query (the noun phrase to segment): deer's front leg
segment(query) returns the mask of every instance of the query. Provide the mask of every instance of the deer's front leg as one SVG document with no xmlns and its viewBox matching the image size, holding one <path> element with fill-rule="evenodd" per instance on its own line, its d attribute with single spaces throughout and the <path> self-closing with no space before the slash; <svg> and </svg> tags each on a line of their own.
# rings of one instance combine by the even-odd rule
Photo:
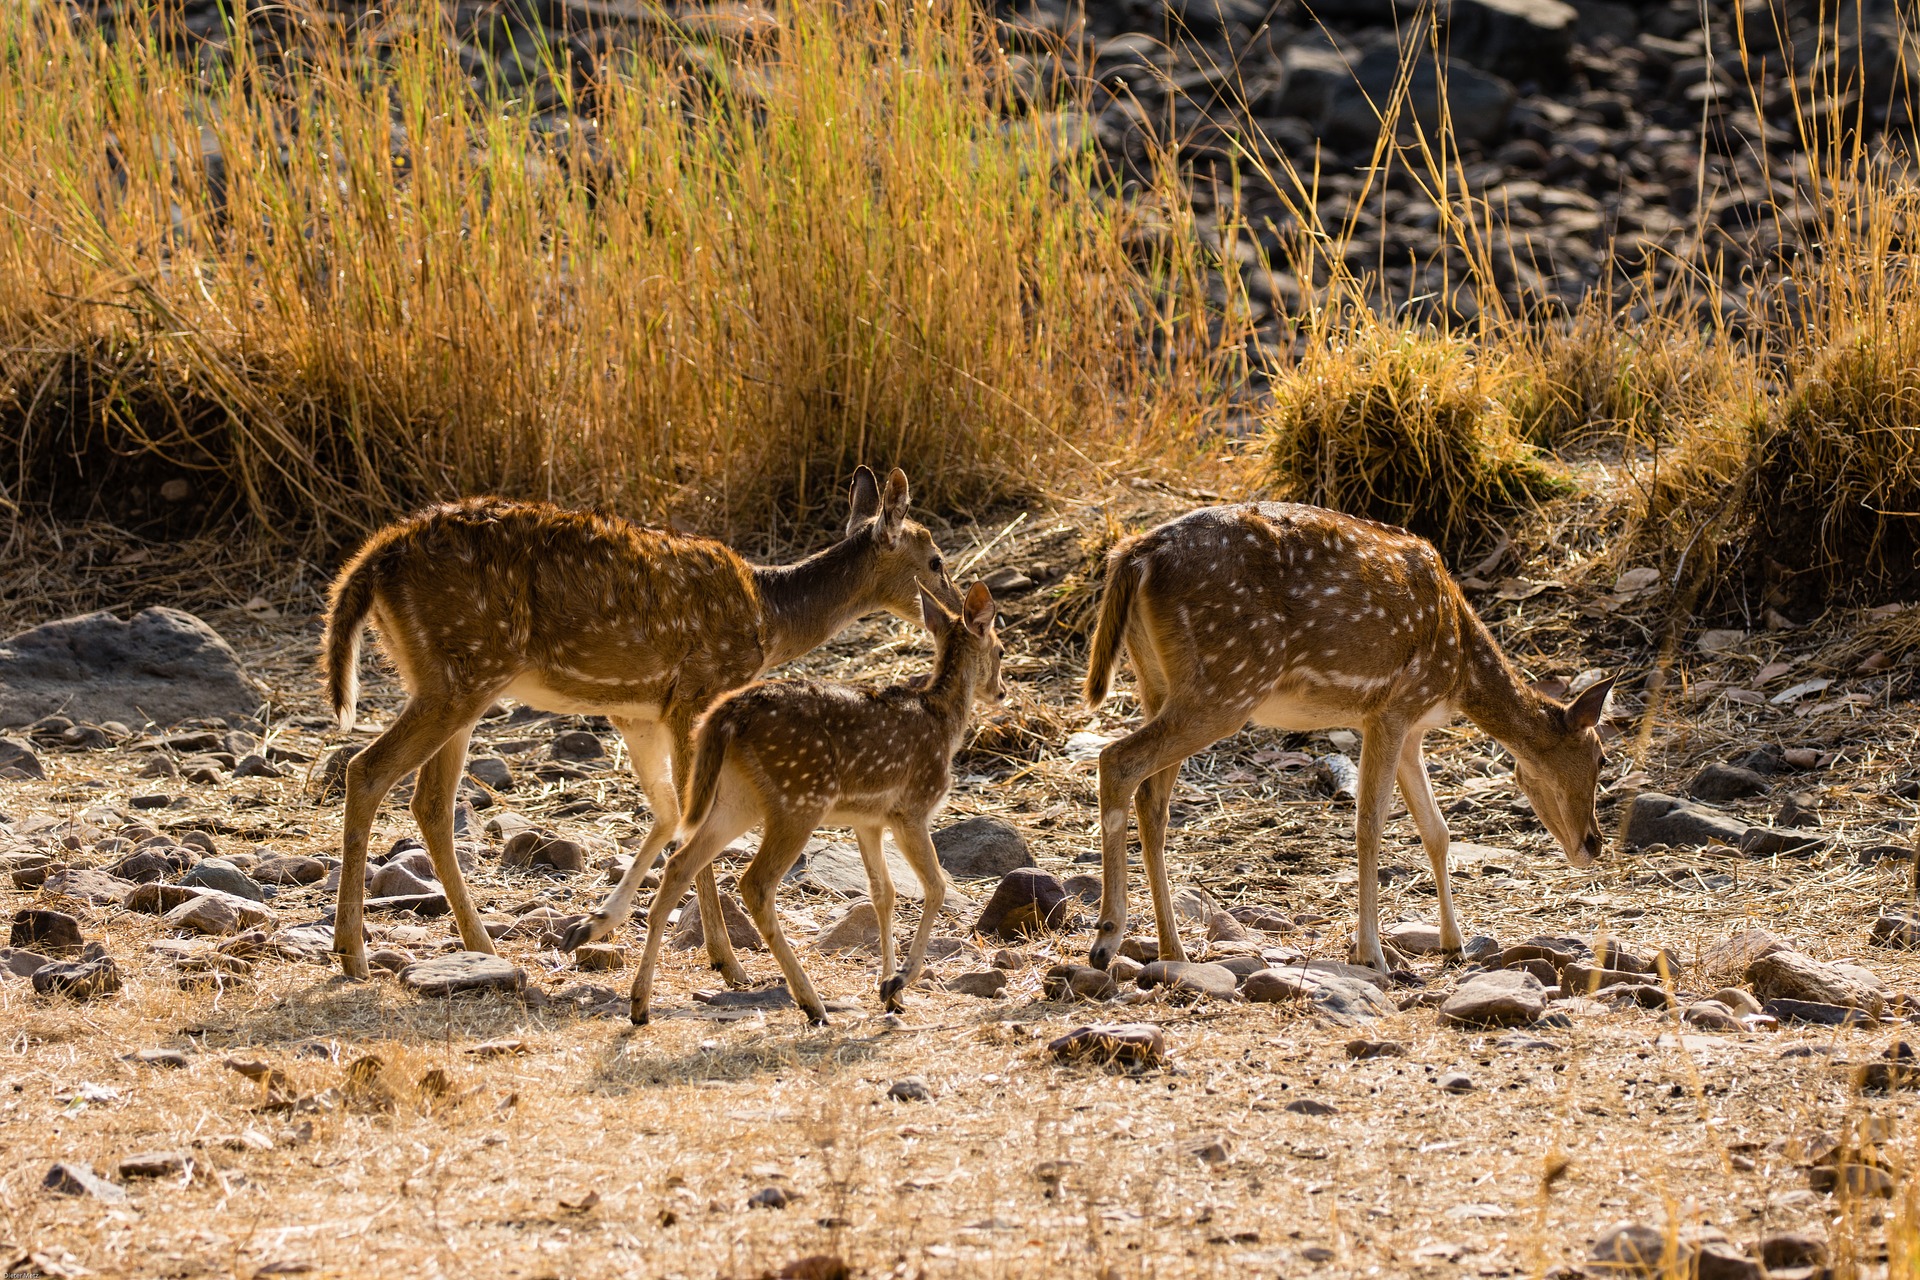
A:
<svg viewBox="0 0 1920 1280">
<path fill-rule="evenodd" d="M 1455 918 L 1447 864 L 1450 834 L 1433 794 L 1426 770 L 1419 736 L 1410 732 L 1401 751 L 1397 775 L 1400 788 L 1429 859 L 1436 885 L 1442 948 L 1447 956 L 1457 958 L 1463 947 L 1463 939 Z"/>
<path fill-rule="evenodd" d="M 1391 970 L 1379 938 L 1378 907 L 1378 855 L 1396 768 L 1405 732 L 1403 726 L 1377 723 L 1364 728 L 1357 802 L 1356 833 L 1359 861 L 1359 915 L 1355 951 L 1359 961 L 1384 973 Z"/>
</svg>

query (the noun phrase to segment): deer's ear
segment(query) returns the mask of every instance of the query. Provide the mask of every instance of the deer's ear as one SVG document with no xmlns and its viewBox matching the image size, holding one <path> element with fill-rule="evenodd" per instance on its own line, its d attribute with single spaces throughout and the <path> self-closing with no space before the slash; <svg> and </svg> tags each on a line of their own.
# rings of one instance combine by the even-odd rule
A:
<svg viewBox="0 0 1920 1280">
<path fill-rule="evenodd" d="M 1604 714 L 1608 697 L 1617 679 L 1617 675 L 1608 678 L 1582 692 L 1564 711 L 1568 727 L 1575 731 L 1596 728 Z"/>
<path fill-rule="evenodd" d="M 879 534 L 888 547 L 897 544 L 906 520 L 909 506 L 909 487 L 908 480 L 903 470 L 896 468 L 890 474 L 880 501 L 880 515 Z"/>
<path fill-rule="evenodd" d="M 963 615 L 967 628 L 977 636 L 985 636 L 994 618 L 996 607 L 990 591 L 984 582 L 975 582 L 968 590 L 963 602 Z"/>
<path fill-rule="evenodd" d="M 937 638 L 943 637 L 951 627 L 953 619 L 944 606 L 922 587 L 919 592 L 923 622 L 930 633 Z"/>
<path fill-rule="evenodd" d="M 881 504 L 878 482 L 873 470 L 862 464 L 855 471 L 850 488 L 850 507 L 845 536 L 852 536 L 862 526 L 879 513 Z"/>
</svg>

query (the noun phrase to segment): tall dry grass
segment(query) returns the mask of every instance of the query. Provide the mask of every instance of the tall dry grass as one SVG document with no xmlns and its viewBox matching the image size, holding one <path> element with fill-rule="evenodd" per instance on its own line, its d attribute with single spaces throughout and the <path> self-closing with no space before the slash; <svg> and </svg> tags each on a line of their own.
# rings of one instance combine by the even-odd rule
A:
<svg viewBox="0 0 1920 1280">
<path fill-rule="evenodd" d="M 1117 201 L 1096 149 L 1023 101 L 973 7 L 785 3 L 742 32 L 673 32 L 628 50 L 583 90 L 562 48 L 522 57 L 519 85 L 475 85 L 434 0 L 402 0 L 349 27 L 319 4 L 291 12 L 289 56 L 263 57 L 242 28 L 216 53 L 182 57 L 177 11 L 143 9 L 108 39 L 63 4 L 36 1 L 0 13 L 0 500 L 10 505 L 153 502 L 138 486 L 100 497 L 102 473 L 145 481 L 182 473 L 260 532 L 342 541 L 395 511 L 431 498 L 490 489 L 779 535 L 812 521 L 857 461 L 906 464 L 927 501 L 950 508 L 988 503 L 1150 457 L 1180 459 L 1225 397 L 1190 241 L 1164 238 L 1151 256 L 1133 251 L 1137 202 Z"/>
</svg>

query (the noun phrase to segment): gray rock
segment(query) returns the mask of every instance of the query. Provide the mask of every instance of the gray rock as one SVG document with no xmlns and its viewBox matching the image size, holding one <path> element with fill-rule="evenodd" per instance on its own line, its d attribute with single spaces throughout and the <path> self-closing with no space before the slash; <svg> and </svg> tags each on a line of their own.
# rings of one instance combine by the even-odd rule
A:
<svg viewBox="0 0 1920 1280">
<path fill-rule="evenodd" d="M 1550 997 L 1546 988 L 1530 973 L 1508 970 L 1500 970 L 1476 976 L 1463 983 L 1441 1007 L 1442 1020 L 1455 1025 L 1475 1027 L 1519 1025 L 1532 1022 L 1545 1012 Z"/>
<path fill-rule="evenodd" d="M 127 1200 L 127 1193 L 122 1187 L 96 1175 L 90 1165 L 77 1162 L 59 1162 L 51 1166 L 41 1183 L 44 1188 L 57 1194 L 71 1196 L 84 1196 L 115 1203 Z"/>
<path fill-rule="evenodd" d="M 51 962 L 50 958 L 38 952 L 9 946 L 0 949 L 0 975 L 21 978 L 30 978 L 33 972 Z"/>
<path fill-rule="evenodd" d="M 563 761 L 580 761 L 603 759 L 606 755 L 605 747 L 597 735 L 586 731 L 574 730 L 555 735 L 550 747 L 550 753 L 553 759 Z"/>
<path fill-rule="evenodd" d="M 400 973 L 415 961 L 416 957 L 404 949 L 390 948 L 378 948 L 367 953 L 367 962 L 370 969 L 395 974 Z"/>
<path fill-rule="evenodd" d="M 1248 976 L 1240 986 L 1244 999 L 1258 1003 L 1308 1002 L 1321 1020 L 1337 1026 L 1357 1026 L 1369 1020 L 1394 1012 L 1394 1007 L 1374 985 L 1341 974 L 1316 971 L 1303 966 L 1265 968 Z"/>
<path fill-rule="evenodd" d="M 1118 981 L 1111 972 L 1073 963 L 1064 963 L 1051 966 L 1042 976 L 1042 997 L 1049 1000 L 1067 1000 L 1078 999 L 1101 1001 L 1113 998 L 1118 992 Z"/>
<path fill-rule="evenodd" d="M 511 791 L 514 787 L 515 781 L 511 768 L 506 760 L 498 755 L 475 757 L 467 762 L 466 775 L 493 791 Z"/>
<path fill-rule="evenodd" d="M 256 902 L 264 902 L 267 896 L 265 889 L 233 864 L 222 858 L 206 858 L 188 870 L 178 883 L 186 887 L 207 889 Z"/>
<path fill-rule="evenodd" d="M 47 875 L 42 887 L 46 894 L 74 898 L 95 905 L 122 905 L 137 886 L 132 882 L 99 870 L 87 868 L 67 868 Z"/>
<path fill-rule="evenodd" d="M 44 995 L 52 995 L 81 1000 L 113 995 L 122 989 L 123 983 L 117 966 L 111 957 L 103 957 L 79 962 L 51 962 L 35 970 L 31 979 L 35 992 Z"/>
<path fill-rule="evenodd" d="M 977 998 L 990 999 L 999 995 L 1009 985 L 1006 971 L 997 967 L 984 970 L 964 973 L 946 979 L 945 984 L 947 990 Z"/>
<path fill-rule="evenodd" d="M 1731 764 L 1715 763 L 1704 767 L 1691 781 L 1688 788 L 1690 795 L 1699 800 L 1714 804 L 1764 794 L 1770 786 L 1769 779 L 1756 771 Z"/>
<path fill-rule="evenodd" d="M 1016 828 L 1000 818 L 982 815 L 965 819 L 934 833 L 932 838 L 940 864 L 949 874 L 961 878 L 998 878 L 1014 870 L 1033 867 L 1035 863 L 1024 839 Z"/>
<path fill-rule="evenodd" d="M 1439 926 L 1422 922 L 1400 922 L 1387 927 L 1383 932 L 1384 941 L 1406 956 L 1423 956 L 1442 953 L 1443 949 Z"/>
<path fill-rule="evenodd" d="M 1403 1057 L 1408 1055 L 1408 1048 L 1405 1044 L 1395 1041 L 1380 1041 L 1361 1038 L 1356 1038 L 1347 1042 L 1344 1048 L 1347 1058 L 1359 1061 L 1369 1060 L 1386 1057 Z"/>
<path fill-rule="evenodd" d="M 464 951 L 417 962 L 400 971 L 399 980 L 402 986 L 422 996 L 445 997 L 463 993 L 495 991 L 517 993 L 525 989 L 526 979 L 524 972 L 505 959 L 483 953 Z"/>
<path fill-rule="evenodd" d="M 728 892 L 719 894 L 729 940 L 736 950 L 764 950 L 764 943 L 754 923 L 736 897 Z M 704 921 L 695 895 L 683 904 L 680 917 L 668 939 L 669 948 L 678 952 L 703 948 L 705 944 Z"/>
<path fill-rule="evenodd" d="M 1763 1012 L 1781 1023 L 1826 1026 L 1860 1025 L 1875 1021 L 1859 1009 L 1826 1003 L 1777 998 L 1768 1000 L 1762 1006 Z"/>
<path fill-rule="evenodd" d="M 158 849 L 140 849 L 130 854 L 111 865 L 107 870 L 109 875 L 133 885 L 157 882 L 185 869 L 185 860 L 168 857 Z M 119 900 L 124 904 L 125 894 Z"/>
<path fill-rule="evenodd" d="M 888 1098 L 895 1101 L 912 1102 L 930 1102 L 934 1100 L 933 1092 L 924 1078 L 919 1076 L 909 1076 L 892 1082 L 888 1091 Z"/>
<path fill-rule="evenodd" d="M 86 944 L 78 920 L 70 914 L 42 908 L 22 908 L 13 917 L 8 946 L 32 950 L 56 957 L 80 953 Z"/>
<path fill-rule="evenodd" d="M 584 971 L 610 971 L 622 969 L 627 961 L 627 954 L 624 948 L 606 943 L 589 943 L 576 948 L 573 953 L 575 967 Z"/>
<path fill-rule="evenodd" d="M 1336 146 L 1361 147 L 1369 146 L 1380 132 L 1379 108 L 1390 99 L 1400 68 L 1400 54 L 1392 45 L 1382 45 L 1363 55 L 1346 81 L 1332 84 L 1318 124 Z M 1456 58 L 1447 58 L 1445 81 L 1445 110 L 1457 137 L 1482 144 L 1495 140 L 1505 131 L 1516 98 L 1512 84 Z M 1442 117 L 1441 78 L 1431 58 L 1423 58 L 1413 67 L 1405 102 L 1413 120 L 1431 137 L 1437 134 Z"/>
<path fill-rule="evenodd" d="M 1665 1265 L 1669 1260 L 1679 1264 L 1683 1273 L 1689 1270 L 1685 1265 L 1690 1259 L 1692 1251 L 1689 1246 L 1676 1240 L 1670 1243 L 1665 1233 L 1655 1228 L 1639 1224 L 1622 1224 L 1601 1235 L 1589 1252 L 1589 1269 L 1608 1275 L 1653 1277 L 1666 1274 Z"/>
<path fill-rule="evenodd" d="M 395 861 L 377 868 L 367 879 L 367 895 L 371 898 L 383 898 L 426 895 L 441 892 L 442 888 L 436 881 L 420 879 L 406 863 Z"/>
<path fill-rule="evenodd" d="M 230 646 L 208 625 L 192 615 L 172 608 L 152 607 L 124 622 L 104 611 L 48 623 L 0 641 L 0 726 L 24 726 L 56 711 L 78 721 L 169 724 L 186 719 L 252 720 L 266 701 L 265 690 L 246 674 Z"/>
<path fill-rule="evenodd" d="M 1034 869 L 1022 869 L 1009 874 L 1001 880 L 983 908 L 975 924 L 975 932 L 1005 940 L 1015 940 L 1063 925 L 1073 912 L 1073 905 L 1058 880 L 1048 873 Z"/>
<path fill-rule="evenodd" d="M 1556 83 L 1566 76 L 1578 12 L 1574 6 L 1557 0 L 1454 0 L 1447 9 L 1448 19 L 1443 39 L 1450 53 L 1485 71 L 1515 82 Z"/>
<path fill-rule="evenodd" d="M 184 1173 L 192 1168 L 194 1163 L 192 1157 L 186 1153 L 178 1151 L 150 1151 L 131 1154 L 122 1158 L 117 1164 L 117 1172 L 122 1179 L 170 1177 Z"/>
<path fill-rule="evenodd" d="M 317 859 L 293 855 L 275 855 L 263 859 L 254 869 L 252 877 L 256 882 L 281 886 L 306 885 L 318 883 L 327 877 L 327 867 Z"/>
<path fill-rule="evenodd" d="M 788 875 L 787 880 L 817 891 L 850 898 L 867 896 L 871 891 L 864 863 L 856 846 L 842 842 L 810 841 L 800 862 Z M 924 895 L 918 875 L 890 838 L 883 838 L 882 851 L 897 898 L 920 901 Z"/>
<path fill-rule="evenodd" d="M 164 1048 L 149 1048 L 138 1050 L 126 1057 L 138 1065 L 164 1069 L 184 1069 L 189 1066 L 189 1060 L 186 1054 L 179 1050 Z"/>
<path fill-rule="evenodd" d="M 1702 958 L 1701 967 L 1709 975 L 1744 974 L 1753 963 L 1764 955 L 1790 949 L 1789 944 L 1764 929 L 1753 928 L 1744 931 L 1709 949 Z"/>
<path fill-rule="evenodd" d="M 1103 892 L 1102 882 L 1098 876 L 1079 874 L 1067 878 L 1062 885 L 1065 894 L 1086 906 L 1096 908 L 1100 905 Z"/>
<path fill-rule="evenodd" d="M 1796 830 L 1785 830 L 1777 828 L 1753 827 L 1745 833 L 1738 844 L 1742 852 L 1752 857 L 1769 857 L 1779 855 L 1803 857 L 1810 857 L 1820 852 L 1830 845 L 1831 839 L 1825 836 L 1809 835 Z"/>
<path fill-rule="evenodd" d="M 1456 1094 L 1463 1094 L 1473 1091 L 1476 1085 L 1469 1075 L 1457 1072 L 1441 1074 L 1436 1083 L 1444 1091 Z"/>
<path fill-rule="evenodd" d="M 1870 938 L 1876 944 L 1900 950 L 1920 949 L 1920 915 L 1910 911 L 1892 910 L 1883 912 L 1870 925 Z"/>
<path fill-rule="evenodd" d="M 515 869 L 548 869 L 565 873 L 579 872 L 585 869 L 587 858 L 586 848 L 575 841 L 558 837 L 549 832 L 537 829 L 520 832 L 507 841 L 501 856 L 501 866 Z"/>
<path fill-rule="evenodd" d="M 1135 981 L 1141 990 L 1163 987 L 1173 991 L 1205 995 L 1213 999 L 1230 1000 L 1237 998 L 1238 983 L 1235 973 L 1218 964 L 1172 961 L 1155 961 L 1144 966 Z"/>
<path fill-rule="evenodd" d="M 215 936 L 230 936 L 258 926 L 273 923 L 275 919 L 273 913 L 251 900 L 214 890 L 199 890 L 194 898 L 171 909 L 161 919 L 169 927 Z"/>
<path fill-rule="evenodd" d="M 1876 975 L 1856 965 L 1819 961 L 1794 951 L 1777 951 L 1761 956 L 1749 965 L 1745 977 L 1762 1003 L 1778 1000 L 1795 1000 L 1859 1009 L 1876 1019 L 1884 1012 L 1893 993 Z"/>
<path fill-rule="evenodd" d="M 1059 1060 L 1138 1069 L 1161 1065 L 1166 1061 L 1165 1039 L 1157 1026 L 1133 1023 L 1084 1026 L 1073 1029 L 1047 1044 L 1047 1054 Z"/>
<path fill-rule="evenodd" d="M 826 925 L 814 942 L 815 950 L 828 953 L 861 950 L 877 950 L 880 937 L 880 928 L 877 910 L 871 902 L 863 900 L 850 904 Z"/>
<path fill-rule="evenodd" d="M 1762 1238 L 1758 1247 L 1762 1263 L 1770 1270 L 1782 1270 L 1800 1267 L 1821 1267 L 1827 1264 L 1829 1253 L 1826 1243 L 1816 1237 L 1799 1233 L 1780 1233 Z"/>
<path fill-rule="evenodd" d="M 20 779 L 45 780 L 46 776 L 43 765 L 36 754 L 26 743 L 14 738 L 0 737 L 0 779 L 11 778 Z"/>
<path fill-rule="evenodd" d="M 162 915 L 211 891 L 167 883 L 154 882 L 138 885 L 128 895 L 125 905 L 129 911 L 151 915 Z"/>
<path fill-rule="evenodd" d="M 257 778 L 276 779 L 285 776 L 285 771 L 271 762 L 263 755 L 257 752 L 247 754 L 238 759 L 233 770 L 233 778 Z"/>
<path fill-rule="evenodd" d="M 1744 1025 L 1731 1009 L 1717 1001 L 1708 1000 L 1694 1003 L 1686 1007 L 1682 1014 L 1683 1021 L 1699 1029 L 1715 1032 L 1736 1032 L 1744 1029 Z"/>
<path fill-rule="evenodd" d="M 1749 828 L 1747 823 L 1706 806 L 1654 792 L 1643 792 L 1633 798 L 1624 839 L 1628 847 L 1635 848 L 1656 844 L 1688 848 L 1705 846 L 1716 842 L 1738 846 Z"/>
<path fill-rule="evenodd" d="M 1337 1105 L 1316 1099 L 1302 1098 L 1288 1102 L 1283 1108 L 1284 1112 L 1317 1117 L 1337 1114 L 1340 1109 Z"/>
<path fill-rule="evenodd" d="M 1839 1197 L 1889 1199 L 1894 1193 L 1896 1185 L 1891 1173 L 1875 1166 L 1855 1163 L 1848 1163 L 1835 1166 L 1817 1166 L 1809 1170 L 1809 1186 L 1814 1191 Z"/>
<path fill-rule="evenodd" d="M 1215 916 L 1224 910 L 1210 892 L 1198 886 L 1187 885 L 1176 887 L 1172 893 L 1172 906 L 1175 915 L 1179 920 L 1205 925 Z"/>
</svg>

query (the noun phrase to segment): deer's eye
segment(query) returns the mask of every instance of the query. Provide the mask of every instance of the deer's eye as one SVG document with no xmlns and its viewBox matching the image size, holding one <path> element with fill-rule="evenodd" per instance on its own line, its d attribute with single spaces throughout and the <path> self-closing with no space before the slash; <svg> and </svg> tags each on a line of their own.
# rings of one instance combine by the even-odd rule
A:
<svg viewBox="0 0 1920 1280">
<path fill-rule="evenodd" d="M 934 555 L 929 563 L 929 570 L 936 573 L 942 572 L 943 562 L 940 556 Z"/>
</svg>

